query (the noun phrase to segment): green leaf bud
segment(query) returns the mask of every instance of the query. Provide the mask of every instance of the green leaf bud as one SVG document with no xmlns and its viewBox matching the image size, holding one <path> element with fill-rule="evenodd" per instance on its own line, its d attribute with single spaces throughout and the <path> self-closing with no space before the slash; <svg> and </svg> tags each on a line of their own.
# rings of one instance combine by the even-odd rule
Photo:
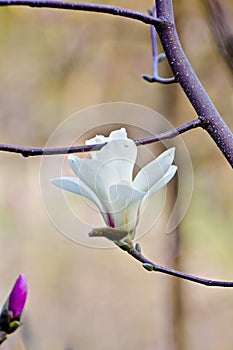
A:
<svg viewBox="0 0 233 350">
<path fill-rule="evenodd" d="M 143 263 L 142 265 L 145 269 L 149 271 L 153 271 L 153 269 L 154 269 L 152 264 L 148 263 Z"/>
</svg>

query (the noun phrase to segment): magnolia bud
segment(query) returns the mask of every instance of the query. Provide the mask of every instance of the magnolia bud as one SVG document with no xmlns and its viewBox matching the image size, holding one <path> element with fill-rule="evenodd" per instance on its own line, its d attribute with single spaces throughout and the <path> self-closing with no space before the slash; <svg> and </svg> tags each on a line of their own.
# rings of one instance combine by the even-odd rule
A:
<svg viewBox="0 0 233 350">
<path fill-rule="evenodd" d="M 20 320 L 25 304 L 27 295 L 27 281 L 25 275 L 21 274 L 17 279 L 1 311 L 0 318 L 0 342 L 5 340 L 7 334 L 13 333 L 17 328 L 21 325 Z"/>
</svg>

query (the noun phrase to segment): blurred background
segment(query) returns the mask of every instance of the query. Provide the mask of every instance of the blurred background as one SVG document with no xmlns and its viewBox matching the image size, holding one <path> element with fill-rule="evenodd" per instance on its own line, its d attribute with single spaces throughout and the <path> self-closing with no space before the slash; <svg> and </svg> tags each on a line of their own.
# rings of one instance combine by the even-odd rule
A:
<svg viewBox="0 0 233 350">
<path fill-rule="evenodd" d="M 0 233 L 1 237 L 0 298 L 3 303 L 18 274 L 22 272 L 26 274 L 29 282 L 29 295 L 23 319 L 24 326 L 3 344 L 2 349 L 65 350 L 81 349 L 104 350 L 110 349 L 159 350 L 197 350 L 233 349 L 233 289 L 209 288 L 160 274 L 146 272 L 138 263 L 118 249 L 94 249 L 79 245 L 64 237 L 49 220 L 41 199 L 39 179 L 40 157 L 25 158 L 10 153 L 0 153 Z M 176 85 L 165 86 L 148 83 L 141 78 L 142 74 L 151 74 L 151 50 L 148 26 L 135 21 L 100 14 L 20 7 L 0 7 L 0 14 L 0 106 L 0 142 L 28 146 L 43 147 L 54 130 L 63 120 L 80 110 L 98 104 L 109 102 L 127 102 L 139 104 L 158 111 L 176 126 L 195 118 L 195 113 L 180 87 Z M 159 264 L 211 279 L 233 280 L 233 248 L 232 171 L 229 165 L 208 135 L 202 130 L 196 129 L 183 135 L 183 139 L 190 153 L 194 174 L 194 185 L 192 198 L 189 209 L 178 231 L 169 235 L 165 234 L 166 212 L 159 222 L 140 241 L 144 254 Z M 188 58 L 211 98 L 229 126 L 233 129 L 233 83 L 232 72 L 213 34 L 213 25 L 219 23 L 210 19 L 210 8 L 205 7 L 206 1 L 196 0 L 173 0 L 179 35 Z M 144 12 L 153 5 L 153 1 L 119 0 L 116 5 Z M 223 0 L 224 23 L 232 23 L 233 5 L 231 0 Z M 170 76 L 170 72 L 165 62 L 160 65 L 163 76 Z M 168 209 L 173 200 L 174 184 L 169 187 Z M 160 144 L 154 144 L 155 153 L 160 152 Z M 114 5 L 115 1 L 109 1 L 104 4 Z"/>
</svg>

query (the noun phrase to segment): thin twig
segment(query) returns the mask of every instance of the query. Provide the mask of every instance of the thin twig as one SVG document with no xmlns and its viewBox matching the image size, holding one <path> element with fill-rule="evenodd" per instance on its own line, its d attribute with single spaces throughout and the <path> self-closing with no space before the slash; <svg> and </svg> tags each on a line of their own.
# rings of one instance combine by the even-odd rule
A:
<svg viewBox="0 0 233 350">
<path fill-rule="evenodd" d="M 36 148 L 20 146 L 13 145 L 7 144 L 0 144 L 0 151 L 5 152 L 16 153 L 20 154 L 25 157 L 37 156 L 46 155 L 55 155 L 73 153 L 87 152 L 95 150 L 96 151 L 101 149 L 106 143 L 101 144 L 64 147 L 52 148 Z M 171 139 L 181 134 L 190 130 L 201 126 L 201 122 L 199 119 L 195 119 L 178 127 L 162 133 L 143 138 L 138 139 L 134 141 L 137 146 L 144 145 L 156 142 L 167 139 Z"/>
<path fill-rule="evenodd" d="M 142 75 L 142 78 L 147 81 L 147 82 L 152 83 L 171 84 L 176 82 L 175 77 L 167 78 L 160 77 L 159 74 L 158 66 L 160 62 L 166 58 L 166 54 L 158 54 L 157 43 L 157 37 L 156 30 L 154 25 L 150 25 L 150 37 L 151 41 L 152 59 L 152 76 L 146 75 L 147 74 Z M 149 15 L 154 17 L 155 18 L 157 17 L 156 13 L 156 9 L 155 7 L 151 10 L 149 10 Z"/>
<path fill-rule="evenodd" d="M 151 272 L 159 272 L 176 277 L 207 286 L 229 287 L 233 287 L 233 281 L 221 281 L 208 279 L 199 277 L 159 265 L 148 259 L 141 253 L 141 247 L 139 243 L 137 243 L 134 245 L 130 237 L 130 233 L 125 230 L 116 229 L 111 227 L 101 227 L 92 229 L 90 233 L 89 232 L 89 237 L 104 237 L 114 242 L 114 244 L 122 250 L 126 252 L 135 259 L 140 262 L 145 269 Z"/>
<path fill-rule="evenodd" d="M 188 274 L 156 264 L 145 257 L 144 257 L 132 244 L 128 250 L 124 247 L 121 249 L 125 251 L 134 258 L 147 266 L 152 266 L 151 271 L 158 272 L 181 278 L 189 281 L 204 285 L 210 287 L 233 287 L 233 282 L 231 281 L 220 281 L 203 278 Z M 121 248 L 120 244 L 118 246 Z"/>
<path fill-rule="evenodd" d="M 152 48 L 152 73 L 153 77 L 158 77 L 158 52 L 156 36 L 157 34 L 154 26 L 152 24 L 150 27 L 150 28 L 151 50 Z M 149 11 L 149 15 L 155 17 L 153 18 L 157 18 L 156 9 L 155 5 L 153 9 Z"/>
<path fill-rule="evenodd" d="M 136 140 L 135 141 L 136 145 L 143 145 L 152 143 L 157 142 L 159 141 L 173 138 L 183 133 L 198 127 L 201 127 L 201 122 L 199 119 L 195 119 L 175 128 L 156 135 L 154 135 Z"/>
</svg>

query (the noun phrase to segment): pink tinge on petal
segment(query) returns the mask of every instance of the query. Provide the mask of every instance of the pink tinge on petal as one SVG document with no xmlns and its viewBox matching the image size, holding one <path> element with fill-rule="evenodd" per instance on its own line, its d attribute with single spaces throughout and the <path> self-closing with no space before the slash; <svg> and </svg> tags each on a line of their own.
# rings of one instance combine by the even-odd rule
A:
<svg viewBox="0 0 233 350">
<path fill-rule="evenodd" d="M 108 213 L 107 214 L 108 226 L 112 228 L 116 227 L 115 226 L 113 217 Z"/>
<path fill-rule="evenodd" d="M 27 283 L 26 276 L 22 274 L 20 274 L 13 287 L 9 297 L 8 307 L 8 311 L 12 312 L 13 318 L 17 317 L 21 317 L 20 316 L 22 312 L 26 301 L 27 293 Z"/>
</svg>

